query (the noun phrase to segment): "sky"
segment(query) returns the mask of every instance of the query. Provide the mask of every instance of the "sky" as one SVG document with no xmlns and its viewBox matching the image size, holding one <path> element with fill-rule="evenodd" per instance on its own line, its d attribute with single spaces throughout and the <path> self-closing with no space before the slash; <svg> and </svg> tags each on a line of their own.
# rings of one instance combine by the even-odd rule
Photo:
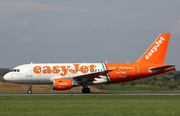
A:
<svg viewBox="0 0 180 116">
<path fill-rule="evenodd" d="M 139 59 L 154 41 L 161 33 L 171 33 L 171 37 L 166 55 L 165 64 L 175 64 L 176 69 L 180 71 L 180 6 L 179 8 L 180 0 L 169 1 L 171 0 L 127 0 L 129 1 L 121 0 L 54 0 L 0 0 L 0 68 L 9 68 L 11 69 L 19 65 L 31 63 L 89 63 L 118 62 L 122 63 L 125 62 L 133 62 Z"/>
</svg>

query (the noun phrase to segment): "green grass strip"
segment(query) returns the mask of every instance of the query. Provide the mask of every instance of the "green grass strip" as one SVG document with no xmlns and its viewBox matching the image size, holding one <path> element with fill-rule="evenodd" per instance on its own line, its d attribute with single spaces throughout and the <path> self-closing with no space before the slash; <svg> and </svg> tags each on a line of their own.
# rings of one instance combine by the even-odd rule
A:
<svg viewBox="0 0 180 116">
<path fill-rule="evenodd" d="M 180 96 L 178 95 L 173 96 L 159 95 L 151 95 L 149 96 L 139 95 L 87 95 L 49 95 L 45 96 L 0 96 L 0 116 L 33 116 L 64 116 L 68 115 L 79 116 L 130 116 L 136 115 L 141 116 L 179 116 L 180 114 Z"/>
</svg>

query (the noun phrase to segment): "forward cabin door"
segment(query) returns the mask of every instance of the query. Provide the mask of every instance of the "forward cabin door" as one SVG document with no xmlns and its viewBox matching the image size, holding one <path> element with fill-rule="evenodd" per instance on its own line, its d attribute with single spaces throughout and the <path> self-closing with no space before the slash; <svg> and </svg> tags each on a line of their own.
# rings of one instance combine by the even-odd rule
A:
<svg viewBox="0 0 180 116">
<path fill-rule="evenodd" d="M 137 65 L 133 65 L 133 74 L 134 76 L 138 76 L 139 74 L 139 66 Z"/>
<path fill-rule="evenodd" d="M 26 68 L 26 77 L 32 77 L 32 65 L 27 65 Z"/>
</svg>

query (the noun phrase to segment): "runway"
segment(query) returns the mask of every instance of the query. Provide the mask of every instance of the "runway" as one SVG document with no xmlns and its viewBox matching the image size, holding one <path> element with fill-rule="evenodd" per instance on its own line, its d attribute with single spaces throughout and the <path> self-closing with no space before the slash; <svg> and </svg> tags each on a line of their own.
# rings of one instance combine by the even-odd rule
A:
<svg viewBox="0 0 180 116">
<path fill-rule="evenodd" d="M 57 92 L 55 93 L 34 93 L 30 94 L 24 93 L 0 93 L 0 96 L 8 96 L 10 95 L 15 96 L 30 95 L 180 95 L 180 92 L 99 92 L 85 93 L 87 94 L 81 93 L 63 93 Z"/>
</svg>

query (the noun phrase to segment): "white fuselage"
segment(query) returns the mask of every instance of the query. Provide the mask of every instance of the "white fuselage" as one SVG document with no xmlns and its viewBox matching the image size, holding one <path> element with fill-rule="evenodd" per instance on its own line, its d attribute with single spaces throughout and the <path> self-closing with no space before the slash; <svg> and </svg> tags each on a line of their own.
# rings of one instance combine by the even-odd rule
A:
<svg viewBox="0 0 180 116">
<path fill-rule="evenodd" d="M 104 63 L 56 63 L 58 64 L 52 63 L 44 64 L 27 64 L 18 66 L 13 69 L 14 70 L 8 73 L 4 76 L 4 79 L 9 82 L 23 84 L 52 84 L 54 79 L 56 78 L 60 78 L 71 79 L 79 75 L 106 70 L 104 66 L 103 67 Z M 101 76 L 101 78 L 96 78 L 96 81 L 92 81 L 88 83 L 90 84 L 97 84 L 106 83 L 108 82 L 107 78 L 109 78 L 106 76 Z M 89 78 L 84 77 L 85 81 Z"/>
</svg>

